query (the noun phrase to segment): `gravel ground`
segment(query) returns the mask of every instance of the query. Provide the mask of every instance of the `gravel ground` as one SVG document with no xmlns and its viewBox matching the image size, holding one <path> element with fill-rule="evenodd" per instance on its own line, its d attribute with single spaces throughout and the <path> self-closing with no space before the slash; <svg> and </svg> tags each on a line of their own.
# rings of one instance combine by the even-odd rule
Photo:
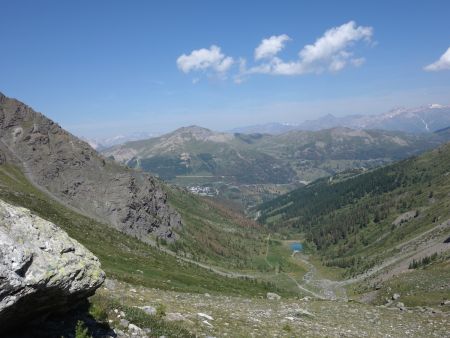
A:
<svg viewBox="0 0 450 338">
<path fill-rule="evenodd" d="M 140 306 L 156 306 L 162 303 L 166 308 L 166 320 L 178 320 L 188 329 L 199 336 L 226 337 L 450 337 L 450 314 L 427 308 L 400 309 L 396 307 L 378 307 L 361 303 L 338 300 L 319 300 L 307 298 L 274 300 L 216 295 L 183 293 L 136 287 L 115 281 L 111 281 L 98 292 L 118 300 L 125 305 Z M 123 337 L 127 337 L 128 333 L 124 332 Z"/>
</svg>

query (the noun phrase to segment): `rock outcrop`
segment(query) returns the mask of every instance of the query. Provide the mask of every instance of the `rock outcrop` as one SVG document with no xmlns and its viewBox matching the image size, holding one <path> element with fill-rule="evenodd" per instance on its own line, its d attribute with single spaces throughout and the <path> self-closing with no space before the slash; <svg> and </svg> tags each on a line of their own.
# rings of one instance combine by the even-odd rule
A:
<svg viewBox="0 0 450 338">
<path fill-rule="evenodd" d="M 52 223 L 32 214 L 28 209 L 12 206 L 0 200 L 0 332 L 13 326 L 28 323 L 32 320 L 39 320 L 51 313 L 64 312 L 70 309 L 80 301 L 93 294 L 98 287 L 103 283 L 105 276 L 96 257 L 79 243 L 72 239 L 62 230 Z"/>
<path fill-rule="evenodd" d="M 85 142 L 80 140 L 63 129 L 59 125 L 17 100 L 8 98 L 0 93 L 0 150 L 5 154 L 6 160 L 20 165 L 31 181 L 60 201 L 76 209 L 86 215 L 113 226 L 119 230 L 147 241 L 150 233 L 169 240 L 176 238 L 174 231 L 181 226 L 181 217 L 168 203 L 167 196 L 159 182 L 152 176 L 129 169 L 101 156 Z"/>
</svg>

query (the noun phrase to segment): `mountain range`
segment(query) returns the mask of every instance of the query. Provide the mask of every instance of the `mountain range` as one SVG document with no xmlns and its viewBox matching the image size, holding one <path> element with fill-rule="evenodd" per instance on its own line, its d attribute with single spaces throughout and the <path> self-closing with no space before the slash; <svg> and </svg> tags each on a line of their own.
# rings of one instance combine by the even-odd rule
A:
<svg viewBox="0 0 450 338">
<path fill-rule="evenodd" d="M 232 201 L 236 207 L 246 210 L 257 204 L 319 178 L 350 170 L 366 170 L 417 154 L 434 147 L 450 139 L 450 134 L 444 132 L 415 134 L 395 131 L 371 130 L 361 130 L 339 127 L 315 131 L 305 131 L 295 130 L 277 135 L 232 133 L 217 132 L 197 126 L 181 128 L 161 136 L 144 140 L 130 142 L 102 150 L 102 154 L 132 168 L 139 169 L 158 176 L 165 181 L 189 188 L 193 191 L 215 196 L 226 201 Z"/>
<path fill-rule="evenodd" d="M 394 109 L 386 113 L 374 115 L 351 115 L 340 117 L 329 114 L 312 120 L 308 120 L 298 124 L 276 123 L 272 123 L 248 126 L 232 129 L 231 132 L 245 133 L 249 134 L 254 133 L 259 133 L 280 134 L 294 130 L 305 130 L 314 131 L 337 127 L 345 127 L 355 129 L 377 129 L 393 131 L 400 131 L 410 133 L 427 133 L 435 131 L 445 127 L 450 126 L 450 106 L 445 106 L 437 104 L 429 104 L 431 105 L 414 108 L 400 108 Z"/>
<path fill-rule="evenodd" d="M 202 176 L 221 177 L 231 182 L 242 184 L 271 183 L 291 183 L 297 181 L 308 181 L 340 171 L 357 167 L 370 167 L 416 154 L 446 141 L 446 136 L 438 133 L 426 134 L 414 134 L 377 130 L 355 130 L 343 127 L 339 127 L 317 131 L 293 131 L 279 135 L 261 134 L 247 134 L 215 132 L 198 126 L 182 127 L 168 134 L 145 140 L 130 142 L 103 150 L 104 155 L 134 168 L 139 168 L 157 175 L 166 180 L 171 180 L 181 176 Z"/>
<path fill-rule="evenodd" d="M 350 115 L 338 117 L 331 114 L 327 114 L 316 119 L 308 120 L 298 124 L 292 123 L 285 123 L 275 122 L 238 127 L 225 131 L 227 133 L 236 134 L 264 134 L 277 135 L 296 130 L 309 131 L 315 131 L 340 127 L 345 127 L 353 129 L 376 129 L 392 131 L 400 131 L 408 133 L 429 133 L 450 126 L 450 106 L 446 106 L 437 104 L 429 104 L 431 105 L 412 108 L 396 108 L 386 113 L 373 115 Z M 81 137 L 81 139 L 87 142 L 90 146 L 99 151 L 118 145 L 133 141 L 143 140 L 160 136 L 160 133 L 151 133 L 142 131 L 132 133 L 115 135 L 115 136 L 100 138 L 93 138 Z"/>
</svg>

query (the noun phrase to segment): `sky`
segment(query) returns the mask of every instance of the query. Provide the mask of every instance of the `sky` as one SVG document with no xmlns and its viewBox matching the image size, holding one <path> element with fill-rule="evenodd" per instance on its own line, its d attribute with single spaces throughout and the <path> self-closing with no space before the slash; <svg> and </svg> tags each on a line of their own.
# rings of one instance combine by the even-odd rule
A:
<svg viewBox="0 0 450 338">
<path fill-rule="evenodd" d="M 412 107 L 434 103 L 450 104 L 450 1 L 191 1 L 35 0 L 0 0 L 0 92 L 23 101 L 77 135 L 92 138 L 99 138 L 136 132 L 159 133 L 194 124 L 217 130 L 227 130 L 234 127 L 272 122 L 298 123 L 328 114 L 337 115 L 382 113 L 397 107 Z"/>
</svg>

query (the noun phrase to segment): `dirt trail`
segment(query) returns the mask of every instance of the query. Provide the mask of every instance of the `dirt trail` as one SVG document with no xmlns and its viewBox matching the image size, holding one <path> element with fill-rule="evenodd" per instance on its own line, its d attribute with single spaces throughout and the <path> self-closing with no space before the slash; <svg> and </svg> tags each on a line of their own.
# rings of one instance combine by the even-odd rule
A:
<svg viewBox="0 0 450 338">
<path fill-rule="evenodd" d="M 251 275 L 241 273 L 222 269 L 215 266 L 209 264 L 203 263 L 181 256 L 170 250 L 162 247 L 157 247 L 155 243 L 147 243 L 152 245 L 156 248 L 165 253 L 175 257 L 178 259 L 188 263 L 194 264 L 205 269 L 224 277 L 233 278 L 241 278 L 256 279 L 256 277 Z"/>
</svg>

